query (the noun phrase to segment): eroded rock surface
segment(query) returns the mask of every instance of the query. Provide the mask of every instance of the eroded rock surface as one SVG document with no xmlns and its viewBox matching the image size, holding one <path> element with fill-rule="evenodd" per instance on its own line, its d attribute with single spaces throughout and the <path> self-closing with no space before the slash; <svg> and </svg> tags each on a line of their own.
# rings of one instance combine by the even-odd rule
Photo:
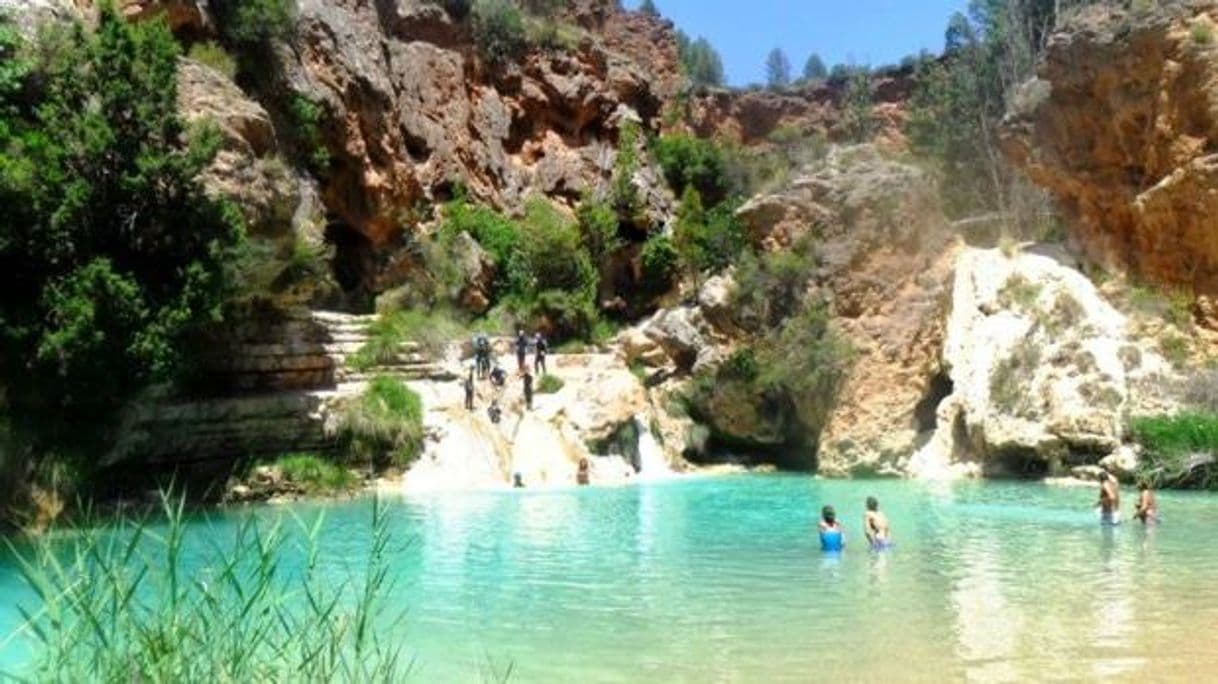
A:
<svg viewBox="0 0 1218 684">
<path fill-rule="evenodd" d="M 1083 10 L 1053 36 L 1036 80 L 1024 86 L 1004 129 L 1007 155 L 1037 183 L 1051 191 L 1072 221 L 1071 237 L 1097 262 L 1153 282 L 1207 294 L 1218 292 L 1218 243 L 1213 237 L 1218 198 L 1212 190 L 1218 183 L 1218 84 L 1217 49 L 1207 37 L 1218 19 L 1218 2 L 1134 3 L 1144 9 L 1127 11 L 1109 3 Z"/>
<path fill-rule="evenodd" d="M 1074 467 L 1105 463 L 1128 470 L 1130 457 L 1120 446 L 1128 417 L 1164 411 L 1172 406 L 1176 373 L 1157 351 L 1153 340 L 1138 335 L 1125 316 L 1112 307 L 1085 276 L 1049 255 L 1023 252 L 1009 257 L 996 250 L 966 249 L 957 262 L 943 361 L 954 391 L 937 406 L 938 427 L 932 439 L 914 458 L 909 470 L 927 477 L 966 473 L 1017 476 L 1062 475 Z"/>
<path fill-rule="evenodd" d="M 821 170 L 796 179 L 786 191 L 753 199 L 739 211 L 755 243 L 766 249 L 782 249 L 806 237 L 814 237 L 820 266 L 813 279 L 817 293 L 828 300 L 833 321 L 856 353 L 819 442 L 818 469 L 827 474 L 871 473 L 899 474 L 907 457 L 917 448 L 919 433 L 929 428 L 918 420 L 919 405 L 934 392 L 955 249 L 939 204 L 936 186 L 926 173 L 915 167 L 886 159 L 870 146 L 834 149 Z"/>
</svg>

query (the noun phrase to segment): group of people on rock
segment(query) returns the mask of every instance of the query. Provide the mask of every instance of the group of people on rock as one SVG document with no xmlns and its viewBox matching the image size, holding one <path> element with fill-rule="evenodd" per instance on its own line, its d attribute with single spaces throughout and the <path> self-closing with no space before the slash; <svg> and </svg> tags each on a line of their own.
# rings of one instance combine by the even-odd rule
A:
<svg viewBox="0 0 1218 684">
<path fill-rule="evenodd" d="M 495 361 L 488 336 L 480 334 L 474 338 L 473 345 L 474 363 L 463 383 L 466 410 L 473 411 L 475 407 L 476 386 L 475 380 L 488 379 L 494 389 L 494 395 L 488 408 L 488 415 L 493 423 L 498 423 L 502 416 L 501 399 L 507 383 L 507 372 Z M 532 411 L 534 392 L 534 373 L 543 374 L 547 372 L 546 359 L 549 349 L 547 340 L 541 332 L 536 332 L 531 342 L 523 330 L 519 330 L 515 342 L 515 347 L 518 365 L 517 374 L 521 379 L 526 408 Z M 531 369 L 526 363 L 526 357 L 531 346 L 534 354 L 534 362 Z"/>
</svg>

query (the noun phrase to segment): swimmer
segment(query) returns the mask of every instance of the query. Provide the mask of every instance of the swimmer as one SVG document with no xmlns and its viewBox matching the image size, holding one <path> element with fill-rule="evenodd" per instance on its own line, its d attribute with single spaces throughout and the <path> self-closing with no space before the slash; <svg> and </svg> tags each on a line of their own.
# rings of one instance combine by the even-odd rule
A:
<svg viewBox="0 0 1218 684">
<path fill-rule="evenodd" d="M 1146 480 L 1142 480 L 1139 484 L 1139 499 L 1135 507 L 1135 512 L 1134 517 L 1145 524 L 1153 524 L 1159 522 L 1156 497 L 1149 484 Z"/>
<path fill-rule="evenodd" d="M 1096 505 L 1100 512 L 1101 525 L 1116 525 L 1120 523 L 1119 491 L 1119 485 L 1113 476 L 1105 471 L 1100 474 L 1100 488 L 1099 499 Z"/>
<path fill-rule="evenodd" d="M 873 496 L 866 498 L 866 510 L 864 516 L 864 527 L 865 535 L 871 548 L 878 550 L 888 548 L 891 544 L 890 528 L 888 519 L 885 514 L 878 510 L 878 500 Z"/>
<path fill-rule="evenodd" d="M 578 467 L 576 478 L 577 484 L 581 486 L 589 485 L 590 481 L 590 465 L 587 458 L 581 458 Z"/>
<path fill-rule="evenodd" d="M 845 545 L 844 532 L 841 526 L 836 520 L 836 514 L 833 506 L 827 505 L 822 508 L 822 520 L 817 524 L 822 551 L 842 551 Z"/>
</svg>

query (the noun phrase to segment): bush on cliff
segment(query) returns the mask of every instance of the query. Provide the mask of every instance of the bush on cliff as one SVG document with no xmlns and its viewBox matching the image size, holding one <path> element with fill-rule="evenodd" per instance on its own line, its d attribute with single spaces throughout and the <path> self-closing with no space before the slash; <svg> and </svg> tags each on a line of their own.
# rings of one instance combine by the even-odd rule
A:
<svg viewBox="0 0 1218 684">
<path fill-rule="evenodd" d="M 339 433 L 340 443 L 350 456 L 378 467 L 392 466 L 403 467 L 413 462 L 422 451 L 424 434 L 422 401 L 419 396 L 399 379 L 388 376 L 376 376 L 363 393 L 346 407 L 340 418 Z"/>
<path fill-rule="evenodd" d="M 293 483 L 304 489 L 307 494 L 314 495 L 336 494 L 353 490 L 359 483 L 357 478 L 350 470 L 319 455 L 308 453 L 297 453 L 282 456 L 276 459 L 273 464 L 289 482 Z"/>
<path fill-rule="evenodd" d="M 497 65 L 513 61 L 523 53 L 527 46 L 527 38 L 523 16 L 518 9 L 505 0 L 476 0 L 472 7 L 471 14 L 473 37 L 480 54 L 489 64 Z"/>
<path fill-rule="evenodd" d="M 711 427 L 714 437 L 723 445 L 769 450 L 778 461 L 791 467 L 812 468 L 816 464 L 809 457 L 827 420 L 854 354 L 850 344 L 832 327 L 825 306 L 813 302 L 775 328 L 763 327 L 737 352 L 714 370 L 702 371 L 694 380 L 684 397 L 684 404 L 691 417 Z"/>
<path fill-rule="evenodd" d="M 225 41 L 240 50 L 257 50 L 266 47 L 270 42 L 287 37 L 293 28 L 296 16 L 296 8 L 293 0 L 211 0 L 209 7 L 214 15 L 221 34 Z"/>
<path fill-rule="evenodd" d="M 710 209 L 704 207 L 700 194 L 693 186 L 687 186 L 682 198 L 677 217 L 673 240 L 682 262 L 695 282 L 703 272 L 720 270 L 730 265 L 743 251 L 747 245 L 745 229 L 735 215 L 736 202 L 726 201 Z"/>
<path fill-rule="evenodd" d="M 1218 489 L 1218 415 L 1201 412 L 1185 412 L 1178 415 L 1134 418 L 1130 424 L 1130 431 L 1134 440 L 1143 447 L 1143 453 L 1139 465 L 1139 476 L 1157 487 L 1184 487 Z"/>
<path fill-rule="evenodd" d="M 730 188 L 727 173 L 727 164 L 722 150 L 714 141 L 685 134 L 674 134 L 658 137 L 653 144 L 653 154 L 663 170 L 666 180 L 675 193 L 680 196 L 692 186 L 708 206 L 714 206 L 726 198 Z"/>
<path fill-rule="evenodd" d="M 128 23 L 108 4 L 103 4 L 95 31 L 78 26 L 45 35 L 37 49 L 22 49 L 10 27 L 0 25 L 0 242 L 0 383 L 8 386 L 9 409 L 24 430 L 38 432 L 39 450 L 68 442 L 94 453 L 115 411 L 149 381 L 173 378 L 180 367 L 180 342 L 189 332 L 215 319 L 228 289 L 226 265 L 242 237 L 241 217 L 234 207 L 207 197 L 197 177 L 218 149 L 218 135 L 207 129 L 187 130 L 177 111 L 177 44 L 162 21 Z"/>
</svg>

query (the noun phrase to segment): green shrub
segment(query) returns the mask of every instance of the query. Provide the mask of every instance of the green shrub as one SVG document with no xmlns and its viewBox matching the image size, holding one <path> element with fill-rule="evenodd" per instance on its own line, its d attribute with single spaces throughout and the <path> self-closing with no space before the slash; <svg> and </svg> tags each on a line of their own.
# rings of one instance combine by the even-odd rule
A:
<svg viewBox="0 0 1218 684">
<path fill-rule="evenodd" d="M 272 41 L 282 39 L 289 35 L 294 27 L 296 12 L 295 3 L 291 0 L 213 0 L 210 6 L 216 18 L 221 34 L 227 41 L 240 48 L 248 50 L 265 47 Z"/>
<path fill-rule="evenodd" d="M 314 101 L 303 95 L 294 94 L 289 101 L 289 112 L 292 123 L 295 142 L 303 154 L 308 168 L 316 174 L 323 174 L 329 169 L 330 155 L 323 136 L 323 129 L 327 116 L 324 104 Z"/>
<path fill-rule="evenodd" d="M 231 80 L 236 76 L 237 70 L 236 60 L 218 44 L 209 41 L 197 43 L 191 46 L 188 57 L 193 60 L 211 68 Z"/>
<path fill-rule="evenodd" d="M 567 52 L 574 51 L 578 46 L 583 35 L 579 27 L 569 23 L 547 18 L 530 17 L 525 22 L 527 43 L 540 49 L 558 52 Z"/>
<path fill-rule="evenodd" d="M 399 379 L 387 376 L 378 376 L 371 381 L 363 394 L 346 406 L 340 417 L 339 433 L 340 443 L 352 457 L 368 461 L 379 466 L 389 465 L 404 467 L 413 462 L 422 451 L 424 434 L 422 400 Z"/>
<path fill-rule="evenodd" d="M 607 202 L 586 198 L 577 206 L 576 214 L 583 245 L 594 262 L 599 265 L 605 256 L 624 244 L 619 232 L 619 221 L 614 208 Z"/>
<path fill-rule="evenodd" d="M 1218 488 L 1218 468 L 1213 461 L 1218 452 L 1218 415 L 1207 413 L 1183 413 L 1171 416 L 1144 417 L 1134 418 L 1129 425 L 1134 440 L 1142 446 L 1144 452 L 1139 463 L 1139 475 L 1158 486 Z"/>
<path fill-rule="evenodd" d="M 487 207 L 473 204 L 460 195 L 444 206 L 442 213 L 443 219 L 440 230 L 441 237 L 450 239 L 463 232 L 468 233 L 490 255 L 496 266 L 496 277 L 495 286 L 496 294 L 503 294 L 509 290 L 511 276 L 515 263 L 519 258 L 519 248 L 522 242 L 520 226 L 510 219 Z"/>
<path fill-rule="evenodd" d="M 747 250 L 737 261 L 735 276 L 736 285 L 731 295 L 736 322 L 745 329 L 774 326 L 801 309 L 808 284 L 817 265 L 810 243 L 799 243 L 789 250 L 764 253 L 758 256 Z"/>
<path fill-rule="evenodd" d="M 1042 285 L 1030 281 L 1020 273 L 1016 273 L 1009 276 L 998 292 L 998 301 L 1001 306 L 1012 309 L 1021 309 L 1028 312 L 1035 312 L 1038 300 L 1042 291 Z"/>
<path fill-rule="evenodd" d="M 617 151 L 611 183 L 611 203 L 620 220 L 628 223 L 639 224 L 643 222 L 643 200 L 634 181 L 640 165 L 639 152 L 640 129 L 637 122 L 630 120 L 625 120 L 620 127 Z"/>
<path fill-rule="evenodd" d="M 465 328 L 445 311 L 402 310 L 383 313 L 368 328 L 369 337 L 365 343 L 349 360 L 350 365 L 357 370 L 366 371 L 381 365 L 392 365 L 403 354 L 403 347 L 409 343 L 416 343 L 424 350 L 434 355 L 441 354 L 446 345 L 464 334 Z"/>
<path fill-rule="evenodd" d="M 680 197 L 692 186 L 708 206 L 716 205 L 726 197 L 729 189 L 725 160 L 722 150 L 713 141 L 684 134 L 663 135 L 655 141 L 653 153 L 673 191 Z"/>
<path fill-rule="evenodd" d="M 684 265 L 695 278 L 703 271 L 716 271 L 730 265 L 748 245 L 744 227 L 735 216 L 736 205 L 732 202 L 724 202 L 710 210 L 706 210 L 696 189 L 691 186 L 686 188 L 677 214 L 677 219 L 674 234 L 674 244 Z"/>
<path fill-rule="evenodd" d="M 1190 37 L 1195 44 L 1200 45 L 1210 45 L 1214 41 L 1213 26 L 1208 22 L 1203 20 L 1199 20 L 1193 22 L 1190 26 Z"/>
<path fill-rule="evenodd" d="M 175 379 L 183 365 L 182 344 L 196 330 L 215 321 L 232 287 L 227 266 L 243 236 L 241 214 L 233 205 L 208 198 L 198 178 L 219 147 L 219 136 L 212 126 L 189 130 L 179 116 L 177 97 L 177 43 L 162 21 L 128 23 L 108 4 L 103 4 L 95 31 L 79 27 L 44 33 L 39 46 L 25 46 L 0 20 L 0 207 L 0 385 L 7 386 L 8 409 L 16 425 L 40 437 L 33 453 L 53 453 L 56 445 L 85 442 L 78 453 L 90 460 L 104 449 L 114 412 L 150 381 Z M 33 53 L 46 58 L 30 62 Z"/>
<path fill-rule="evenodd" d="M 1165 334 L 1158 340 L 1158 347 L 1161 354 L 1177 369 L 1182 369 L 1187 365 L 1191 352 L 1191 344 L 1187 337 L 1175 334 Z"/>
<path fill-rule="evenodd" d="M 473 36 L 480 54 L 489 63 L 498 65 L 516 60 L 524 51 L 527 46 L 527 39 L 523 17 L 518 9 L 504 0 L 475 0 L 471 11 Z"/>
<path fill-rule="evenodd" d="M 1031 378 L 1040 364 L 1040 347 L 1029 338 L 1023 338 L 1014 347 L 1009 355 L 1001 360 L 993 369 L 989 382 L 991 400 L 995 406 L 1004 412 L 1018 416 L 1030 417 L 1031 403 L 1027 395 Z"/>
<path fill-rule="evenodd" d="M 641 252 L 641 280 L 640 285 L 643 292 L 652 295 L 664 294 L 672 288 L 680 271 L 680 256 L 671 239 L 663 234 L 656 234 L 646 239 Z"/>
<path fill-rule="evenodd" d="M 251 682 L 288 681 L 325 682 L 403 681 L 410 669 L 399 642 L 383 637 L 383 630 L 401 624 L 405 612 L 399 605 L 389 612 L 383 599 L 392 589 L 392 571 L 387 562 L 390 537 L 387 511 L 373 499 L 370 519 L 371 537 L 361 571 L 336 579 L 333 569 L 318 563 L 323 519 L 285 524 L 286 516 L 244 515 L 231 532 L 217 525 L 187 523 L 183 501 L 164 498 L 164 523 L 125 518 L 102 525 L 88 520 L 59 534 L 39 536 L 23 547 L 10 546 L 21 575 L 37 595 L 37 603 L 18 606 L 29 618 L 28 633 L 33 641 L 34 662 L 28 676 L 32 681 Z"/>
<path fill-rule="evenodd" d="M 304 488 L 306 492 L 313 495 L 338 493 L 352 490 L 359 484 L 358 479 L 348 469 L 314 454 L 301 453 L 281 456 L 273 462 L 287 480 Z"/>
<path fill-rule="evenodd" d="M 659 17 L 660 15 L 659 11 L 654 1 L 655 0 L 642 0 L 639 6 L 638 11 L 649 16 L 655 17 Z"/>
<path fill-rule="evenodd" d="M 553 394 L 558 392 L 564 387 L 564 382 L 556 376 L 547 374 L 542 376 L 538 382 L 536 393 L 543 394 Z"/>
</svg>

